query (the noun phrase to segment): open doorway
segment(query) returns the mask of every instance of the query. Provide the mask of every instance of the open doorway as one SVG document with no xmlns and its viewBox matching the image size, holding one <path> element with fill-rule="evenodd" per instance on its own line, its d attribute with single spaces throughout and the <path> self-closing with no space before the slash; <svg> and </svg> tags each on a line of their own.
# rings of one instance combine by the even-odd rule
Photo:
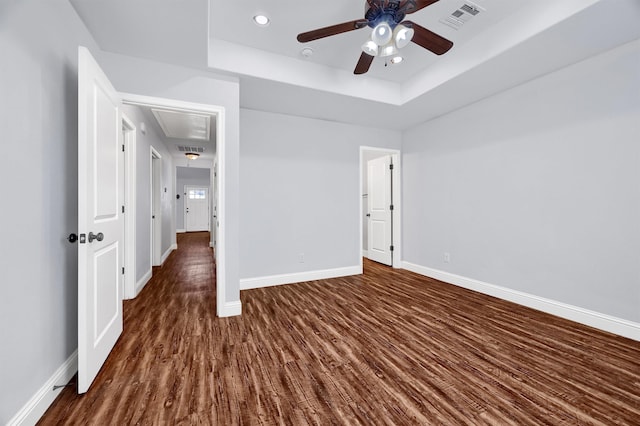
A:
<svg viewBox="0 0 640 426">
<path fill-rule="evenodd" d="M 212 231 L 211 225 L 213 220 L 212 209 L 213 204 L 211 199 L 213 198 L 211 178 L 212 169 L 208 167 L 192 167 L 176 166 L 176 206 L 175 210 L 176 218 L 176 233 L 203 231 Z"/>
<path fill-rule="evenodd" d="M 236 315 L 240 312 L 232 311 L 225 304 L 225 280 L 226 276 L 225 259 L 225 202 L 224 179 L 225 140 L 224 135 L 225 109 L 219 106 L 199 104 L 168 99 L 121 93 L 123 104 L 149 108 L 157 108 L 172 112 L 194 114 L 209 115 L 215 117 L 216 126 L 212 130 L 215 136 L 216 145 L 215 154 L 216 166 L 218 170 L 218 175 L 214 182 L 213 177 L 209 180 L 216 183 L 210 192 L 212 200 L 215 195 L 215 201 L 211 200 L 211 204 L 216 206 L 215 221 L 210 220 L 211 225 L 216 227 L 215 231 L 216 239 L 216 295 L 218 315 L 223 316 Z M 176 166 L 185 166 L 189 163 L 183 152 L 182 157 L 176 156 L 171 160 L 175 167 L 172 167 L 172 181 L 176 182 Z M 173 242 L 175 243 L 176 229 L 176 218 L 174 213 L 172 220 L 172 226 Z M 162 167 L 160 158 L 151 162 L 158 162 L 158 167 Z M 172 194 L 174 202 L 178 194 Z M 162 183 L 158 190 L 163 191 Z M 213 160 L 209 166 L 213 167 Z M 153 193 L 158 194 L 154 189 Z M 211 216 L 211 209 L 208 215 Z"/>
<path fill-rule="evenodd" d="M 362 257 L 398 268 L 401 267 L 401 206 L 400 151 L 397 150 L 360 146 L 360 176 L 361 180 L 360 213 L 360 229 L 362 249 Z"/>
</svg>

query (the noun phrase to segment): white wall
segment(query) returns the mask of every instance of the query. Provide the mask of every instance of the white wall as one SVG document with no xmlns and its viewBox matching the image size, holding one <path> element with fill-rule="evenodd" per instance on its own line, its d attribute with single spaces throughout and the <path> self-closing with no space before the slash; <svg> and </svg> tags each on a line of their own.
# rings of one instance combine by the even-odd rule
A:
<svg viewBox="0 0 640 426">
<path fill-rule="evenodd" d="M 166 253 L 175 242 L 175 230 L 172 225 L 172 216 L 175 211 L 173 193 L 174 195 L 173 159 L 163 141 L 163 135 L 157 134 L 156 127 L 147 122 L 145 123 L 146 134 L 141 133 L 141 123 L 145 122 L 147 118 L 138 106 L 123 105 L 122 109 L 124 114 L 136 125 L 136 255 L 136 282 L 149 275 L 152 269 L 151 242 L 151 160 L 151 146 L 160 154 L 162 167 L 161 185 L 163 191 L 161 195 L 162 236 L 161 243 L 161 253 Z M 164 193 L 164 188 L 168 189 Z"/>
<path fill-rule="evenodd" d="M 403 140 L 404 260 L 414 264 L 455 274 L 634 322 L 640 322 L 640 72 L 640 40 L 517 87 L 406 131 Z M 450 252 L 451 263 L 443 263 L 443 252 Z"/>
<path fill-rule="evenodd" d="M 3 2 L 0 6 L 0 127 L 3 146 L 9 154 L 0 157 L 0 177 L 4 190 L 0 219 L 0 270 L 3 293 L 0 300 L 0 424 L 6 424 L 73 354 L 77 347 L 77 245 L 68 243 L 66 237 L 77 230 L 77 67 L 78 45 L 82 44 L 97 52 L 96 45 L 67 1 L 60 0 Z M 48 402 L 59 393 L 48 389 L 41 397 Z"/>
<path fill-rule="evenodd" d="M 362 195 L 360 186 L 359 159 L 361 145 L 399 149 L 401 141 L 401 132 L 368 128 L 319 120 L 241 109 L 242 136 L 241 149 L 240 240 L 241 278 L 253 278 L 356 266 L 360 264 L 361 250 L 359 212 Z M 304 264 L 298 257 L 304 252 Z"/>
<path fill-rule="evenodd" d="M 176 231 L 185 230 L 184 204 L 185 196 L 184 189 L 185 185 L 189 185 L 210 188 L 211 179 L 210 174 L 210 169 L 206 168 L 186 167 L 176 167 L 176 189 L 175 194 L 179 194 L 180 198 L 176 200 L 176 207 L 175 211 L 176 217 Z M 209 196 L 212 197 L 215 195 L 210 189 Z"/>
</svg>

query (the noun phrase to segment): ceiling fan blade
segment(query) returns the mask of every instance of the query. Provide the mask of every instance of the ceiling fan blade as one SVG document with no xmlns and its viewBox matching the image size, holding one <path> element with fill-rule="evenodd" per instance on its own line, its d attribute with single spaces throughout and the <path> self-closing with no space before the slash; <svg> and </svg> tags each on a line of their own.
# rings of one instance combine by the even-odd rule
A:
<svg viewBox="0 0 640 426">
<path fill-rule="evenodd" d="M 350 31 L 362 28 L 368 25 L 368 20 L 359 19 L 357 20 L 351 21 L 327 27 L 322 28 L 299 34 L 296 39 L 300 42 L 303 43 Z"/>
<path fill-rule="evenodd" d="M 413 22 L 409 21 L 405 21 L 401 24 L 412 27 L 414 31 L 414 35 L 411 41 L 432 52 L 438 55 L 441 55 L 445 53 L 453 47 L 453 42 Z"/>
<path fill-rule="evenodd" d="M 440 0 L 417 0 L 413 1 L 409 0 L 406 0 L 401 3 L 400 8 L 406 7 L 405 12 L 406 14 L 410 14 L 418 11 Z"/>
<path fill-rule="evenodd" d="M 363 52 L 360 57 L 358 62 L 355 67 L 354 74 L 359 75 L 357 74 L 362 74 L 366 73 L 369 69 L 373 61 L 374 57 Z"/>
</svg>

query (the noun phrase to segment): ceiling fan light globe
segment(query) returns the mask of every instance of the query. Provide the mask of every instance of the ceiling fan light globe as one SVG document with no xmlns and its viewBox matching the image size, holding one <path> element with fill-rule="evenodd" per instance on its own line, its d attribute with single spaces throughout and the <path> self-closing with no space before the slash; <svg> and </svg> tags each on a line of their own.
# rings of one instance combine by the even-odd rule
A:
<svg viewBox="0 0 640 426">
<path fill-rule="evenodd" d="M 394 31 L 394 36 L 393 36 L 397 49 L 401 49 L 407 45 L 412 39 L 414 35 L 414 29 L 407 27 L 403 25 L 398 25 Z"/>
<path fill-rule="evenodd" d="M 377 56 L 378 54 L 378 49 L 379 51 L 378 45 L 374 42 L 375 41 L 369 40 L 362 45 L 362 51 L 367 54 L 371 56 Z"/>
<path fill-rule="evenodd" d="M 381 57 L 386 57 L 395 55 L 399 52 L 397 48 L 393 42 L 389 42 L 388 44 L 380 48 L 379 55 Z"/>
<path fill-rule="evenodd" d="M 374 27 L 372 34 L 372 40 L 379 46 L 383 46 L 389 43 L 393 36 L 393 32 L 390 26 L 387 22 L 382 22 Z"/>
</svg>

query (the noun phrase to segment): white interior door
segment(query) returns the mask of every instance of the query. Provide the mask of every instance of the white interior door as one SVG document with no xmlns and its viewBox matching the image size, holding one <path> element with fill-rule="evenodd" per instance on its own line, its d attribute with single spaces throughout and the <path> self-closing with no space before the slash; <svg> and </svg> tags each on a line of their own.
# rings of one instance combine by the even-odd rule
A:
<svg viewBox="0 0 640 426">
<path fill-rule="evenodd" d="M 369 212 L 368 229 L 368 258 L 375 261 L 388 265 L 392 265 L 392 183 L 391 156 L 387 156 L 368 161 L 367 165 L 368 197 Z"/>
<path fill-rule="evenodd" d="M 151 174 L 150 178 L 151 184 L 151 239 L 150 243 L 152 263 L 153 266 L 160 266 L 162 263 L 162 199 L 163 195 L 162 190 L 162 162 L 161 155 L 152 147 L 150 148 L 151 156 L 151 162 L 150 166 Z"/>
<path fill-rule="evenodd" d="M 123 246 L 123 196 L 121 182 L 123 178 L 122 135 L 122 123 L 119 96 L 88 50 L 80 46 L 79 51 L 78 115 L 79 119 L 78 148 L 78 228 L 80 235 L 78 249 L 78 375 L 77 392 L 82 393 L 87 391 L 121 333 L 123 328 L 121 282 L 121 257 Z"/>
<path fill-rule="evenodd" d="M 185 186 L 186 199 L 185 200 L 185 228 L 187 232 L 200 231 L 209 231 L 209 207 L 210 203 L 209 198 L 209 189 L 205 187 L 201 187 Z"/>
</svg>

